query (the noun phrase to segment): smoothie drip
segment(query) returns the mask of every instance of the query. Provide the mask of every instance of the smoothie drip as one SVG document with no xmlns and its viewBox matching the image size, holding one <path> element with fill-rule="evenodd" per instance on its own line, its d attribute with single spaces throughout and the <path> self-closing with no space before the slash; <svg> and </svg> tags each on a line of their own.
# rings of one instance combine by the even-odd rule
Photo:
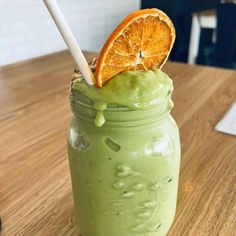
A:
<svg viewBox="0 0 236 236">
<path fill-rule="evenodd" d="M 165 73 L 160 70 L 149 70 L 145 71 L 133 71 L 123 72 L 117 75 L 111 80 L 106 83 L 102 88 L 97 88 L 93 86 L 88 85 L 84 80 L 79 79 L 75 79 L 72 84 L 71 93 L 72 100 L 77 100 L 72 95 L 79 92 L 84 94 L 88 98 L 92 101 L 93 107 L 96 111 L 96 116 L 94 122 L 97 127 L 101 127 L 105 122 L 105 118 L 103 113 L 107 107 L 114 105 L 120 107 L 125 107 L 131 110 L 142 110 L 149 109 L 155 107 L 159 107 L 160 111 L 166 105 L 164 101 L 169 100 L 170 107 L 172 106 L 171 95 L 173 88 L 172 80 Z"/>
<path fill-rule="evenodd" d="M 103 112 L 107 107 L 107 104 L 104 102 L 97 100 L 93 100 L 93 106 L 96 111 L 97 111 L 95 120 L 94 122 L 97 127 L 101 127 L 105 122 L 105 118 Z"/>
</svg>

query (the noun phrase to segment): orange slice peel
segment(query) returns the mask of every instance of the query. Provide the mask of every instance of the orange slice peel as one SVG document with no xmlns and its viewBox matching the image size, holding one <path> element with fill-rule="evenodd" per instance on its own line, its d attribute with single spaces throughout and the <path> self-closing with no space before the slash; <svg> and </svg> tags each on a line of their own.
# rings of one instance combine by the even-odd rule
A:
<svg viewBox="0 0 236 236">
<path fill-rule="evenodd" d="M 152 9 L 145 9 L 136 11 L 127 16 L 111 34 L 102 49 L 97 62 L 96 73 L 96 83 L 97 87 L 101 87 L 114 76 L 122 72 L 127 71 L 145 70 L 154 69 L 161 69 L 167 60 L 173 46 L 175 39 L 175 29 L 169 17 L 163 12 L 154 8 Z"/>
</svg>

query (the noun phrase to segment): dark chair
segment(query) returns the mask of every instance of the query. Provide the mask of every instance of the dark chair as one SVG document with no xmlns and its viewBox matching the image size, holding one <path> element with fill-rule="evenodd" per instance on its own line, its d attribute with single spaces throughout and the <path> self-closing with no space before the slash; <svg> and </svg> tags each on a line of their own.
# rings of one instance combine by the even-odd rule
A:
<svg viewBox="0 0 236 236">
<path fill-rule="evenodd" d="M 217 39 L 215 47 L 215 53 L 213 61 L 213 64 L 217 66 L 227 67 L 231 68 L 235 67 L 236 43 L 236 4 L 230 3 L 225 3 L 227 4 L 222 4 L 218 6 L 217 11 Z"/>
<path fill-rule="evenodd" d="M 187 62 L 188 50 L 190 34 L 191 26 L 191 16 L 192 12 L 206 9 L 210 8 L 215 7 L 219 4 L 220 0 L 207 0 L 209 1 L 203 0 L 142 0 L 141 8 L 150 8 L 155 7 L 160 9 L 166 12 L 170 17 L 174 23 L 176 30 L 177 36 L 176 41 L 171 54 L 170 57 L 172 60 L 179 61 Z"/>
</svg>

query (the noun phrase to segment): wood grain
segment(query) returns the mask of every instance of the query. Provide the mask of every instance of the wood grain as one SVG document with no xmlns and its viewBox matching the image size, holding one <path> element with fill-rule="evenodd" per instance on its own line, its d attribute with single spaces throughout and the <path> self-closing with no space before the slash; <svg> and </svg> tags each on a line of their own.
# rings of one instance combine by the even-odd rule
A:
<svg viewBox="0 0 236 236">
<path fill-rule="evenodd" d="M 79 231 L 73 224 L 73 212 L 71 187 L 67 157 L 66 144 L 67 129 L 72 115 L 70 111 L 69 100 L 69 87 L 74 64 L 68 52 L 62 52 L 52 55 L 0 68 L 0 211 L 2 223 L 2 236 L 67 236 L 78 235 Z M 167 236 L 236 236 L 236 137 L 215 132 L 213 128 L 236 97 L 236 71 L 173 63 L 167 63 L 164 69 L 174 80 L 175 89 L 173 97 L 175 104 L 173 114 L 180 128 L 182 149 L 182 157 L 178 205 L 175 222 Z M 87 53 L 87 58 L 90 58 L 96 54 Z"/>
</svg>

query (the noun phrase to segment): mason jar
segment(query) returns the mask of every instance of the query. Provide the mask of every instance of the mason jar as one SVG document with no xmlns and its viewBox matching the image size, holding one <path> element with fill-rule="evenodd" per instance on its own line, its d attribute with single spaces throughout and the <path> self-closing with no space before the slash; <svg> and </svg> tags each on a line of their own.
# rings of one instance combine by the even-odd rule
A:
<svg viewBox="0 0 236 236">
<path fill-rule="evenodd" d="M 74 115 L 70 126 L 68 138 L 68 152 L 72 183 L 74 204 L 74 212 L 78 226 L 82 236 L 165 236 L 172 225 L 174 219 L 176 208 L 180 161 L 180 144 L 178 127 L 170 114 L 173 104 L 169 94 L 162 102 L 162 106 L 141 110 L 131 110 L 122 106 L 110 105 L 103 113 L 106 121 L 102 127 L 95 127 L 94 122 L 97 112 L 93 107 L 92 103 L 84 94 L 71 91 L 71 106 Z"/>
</svg>

